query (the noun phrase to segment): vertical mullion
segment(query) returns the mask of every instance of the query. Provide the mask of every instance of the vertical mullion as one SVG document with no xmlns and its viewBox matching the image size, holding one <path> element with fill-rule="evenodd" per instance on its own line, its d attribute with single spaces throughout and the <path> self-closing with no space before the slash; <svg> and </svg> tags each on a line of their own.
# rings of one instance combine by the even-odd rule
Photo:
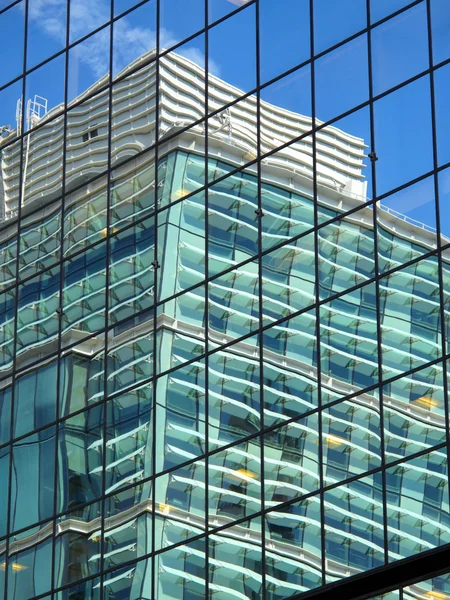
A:
<svg viewBox="0 0 450 600">
<path fill-rule="evenodd" d="M 106 150 L 107 154 L 106 193 L 106 250 L 105 265 L 104 332 L 103 398 L 103 432 L 102 455 L 102 483 L 101 487 L 102 493 L 101 503 L 100 550 L 100 600 L 104 599 L 104 585 L 105 537 L 106 487 L 106 442 L 108 427 L 107 403 L 108 395 L 108 373 L 109 323 L 109 302 L 111 235 L 110 219 L 111 189 L 111 165 L 112 135 L 112 116 L 113 104 L 112 100 L 113 88 L 112 84 L 113 64 L 114 0 L 111 0 L 110 13 L 109 62 L 108 95 L 108 134 Z"/>
<path fill-rule="evenodd" d="M 318 401 L 318 447 L 319 469 L 320 503 L 320 513 L 322 585 L 326 585 L 326 551 L 324 490 L 324 478 L 322 410 L 321 369 L 320 324 L 320 297 L 319 246 L 319 223 L 317 177 L 316 108 L 315 62 L 314 27 L 314 0 L 310 0 L 310 45 L 311 67 L 311 109 L 313 176 L 314 226 L 315 284 L 315 313 L 316 321 L 315 326 L 316 344 L 316 370 Z"/>
<path fill-rule="evenodd" d="M 59 512 L 57 503 L 58 499 L 58 472 L 59 440 L 60 409 L 61 403 L 60 391 L 62 354 L 62 327 L 64 316 L 63 296 L 64 288 L 64 223 L 65 219 L 66 161 L 67 132 L 68 122 L 68 92 L 69 70 L 69 50 L 68 52 L 70 25 L 70 0 L 66 0 L 66 22 L 65 55 L 64 103 L 63 126 L 62 155 L 62 177 L 60 223 L 60 252 L 58 268 L 59 270 L 59 311 L 57 360 L 56 397 L 56 405 L 55 416 L 56 420 L 55 431 L 55 452 L 54 469 L 53 530 L 51 576 L 52 598 L 54 597 L 53 590 L 57 586 L 55 580 L 56 548 L 58 529 L 56 515 Z"/>
<path fill-rule="evenodd" d="M 437 138 L 434 76 L 435 72 L 433 69 L 433 39 L 431 13 L 431 0 L 426 0 L 428 37 L 430 92 L 431 117 L 432 125 L 433 163 L 433 174 L 435 193 L 436 229 L 436 245 L 438 252 L 437 256 L 438 262 L 438 278 L 440 311 L 439 312 L 440 318 L 442 358 L 447 355 L 447 343 L 443 270 L 443 256 L 441 233 L 439 190 Z M 447 469 L 447 480 L 449 476 L 448 469 L 450 455 L 450 423 L 448 402 L 444 402 L 444 411 L 446 435 Z M 447 360 L 442 360 L 442 367 L 444 398 L 448 398 Z"/>
<path fill-rule="evenodd" d="M 151 492 L 152 515 L 151 536 L 151 598 L 156 598 L 158 594 L 156 561 L 160 559 L 155 557 L 156 545 L 156 488 L 158 481 L 156 472 L 157 446 L 156 438 L 158 434 L 157 421 L 157 391 L 158 381 L 157 377 L 158 365 L 158 345 L 157 341 L 158 305 L 159 290 L 158 281 L 158 191 L 159 134 L 160 76 L 160 4 L 161 0 L 156 0 L 156 16 L 155 55 L 155 104 L 154 179 L 154 236 L 153 271 L 154 277 L 153 284 L 154 288 L 153 323 L 153 363 L 152 375 L 153 379 L 152 394 L 152 470 L 153 479 L 149 485 L 154 487 Z M 161 435 L 165 435 L 164 431 Z"/>
<path fill-rule="evenodd" d="M 386 467 L 384 428 L 383 391 L 382 377 L 383 379 L 382 360 L 382 342 L 380 290 L 380 281 L 381 277 L 379 269 L 378 252 L 377 217 L 376 164 L 376 147 L 374 113 L 374 106 L 371 34 L 370 0 L 366 0 L 367 22 L 367 48 L 369 92 L 370 134 L 371 138 L 370 141 L 371 151 L 370 155 L 371 165 L 372 187 L 372 195 L 375 201 L 372 203 L 373 221 L 374 256 L 375 280 L 375 296 L 377 320 L 376 326 L 377 338 L 378 399 L 380 431 L 380 437 L 382 488 L 383 520 L 384 558 L 386 565 L 389 561 L 388 555 L 389 549 L 387 518 L 386 477 Z"/>
<path fill-rule="evenodd" d="M 204 290 L 205 296 L 204 322 L 205 340 L 205 371 L 204 382 L 205 386 L 204 401 L 204 406 L 205 424 L 204 429 L 205 441 L 204 445 L 205 465 L 204 477 L 205 477 L 205 550 L 205 598 L 209 600 L 210 596 L 210 574 L 209 535 L 209 283 L 208 279 L 209 271 L 209 257 L 208 253 L 209 229 L 208 207 L 209 187 L 208 154 L 209 156 L 209 121 L 208 117 L 209 107 L 209 0 L 204 0 L 205 52 L 205 84 L 204 99 L 205 133 L 204 142 L 205 178 L 204 182 L 205 224 L 205 286 Z"/>
<path fill-rule="evenodd" d="M 256 164 L 257 174 L 257 200 L 258 204 L 257 213 L 258 239 L 258 298 L 259 326 L 258 336 L 259 356 L 259 393 L 260 415 L 260 478 L 261 534 L 261 596 L 263 600 L 267 599 L 266 556 L 266 525 L 265 502 L 265 473 L 264 450 L 264 338 L 263 327 L 262 260 L 262 237 L 263 233 L 262 222 L 264 217 L 262 203 L 261 142 L 261 53 L 260 8 L 260 0 L 255 3 L 256 51 L 256 133 L 257 137 L 256 150 L 257 160 Z"/>
<path fill-rule="evenodd" d="M 5 554 L 5 560 L 4 599 L 8 600 L 9 549 L 10 543 L 12 521 L 11 516 L 12 500 L 13 446 L 14 411 L 15 405 L 15 387 L 17 363 L 17 346 L 19 302 L 19 282 L 20 263 L 19 259 L 20 255 L 20 236 L 23 195 L 23 179 L 25 127 L 25 109 L 26 79 L 25 75 L 26 69 L 27 49 L 28 27 L 28 14 L 29 10 L 28 0 L 24 0 L 24 50 L 22 72 L 22 90 L 21 94 L 22 104 L 22 113 L 20 119 L 20 149 L 19 172 L 17 216 L 17 234 L 14 296 L 15 300 L 13 329 L 14 333 L 13 346 L 12 374 L 11 378 L 10 431 L 9 447 L 10 447 L 8 474 L 8 493 L 6 527 Z"/>
</svg>

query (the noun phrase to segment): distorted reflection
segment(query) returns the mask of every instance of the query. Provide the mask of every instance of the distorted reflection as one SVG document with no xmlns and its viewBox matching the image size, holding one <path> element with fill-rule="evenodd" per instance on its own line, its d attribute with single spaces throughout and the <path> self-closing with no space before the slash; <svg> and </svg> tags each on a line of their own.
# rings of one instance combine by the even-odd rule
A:
<svg viewBox="0 0 450 600">
<path fill-rule="evenodd" d="M 373 27 L 373 95 L 383 94 L 369 112 L 369 72 L 366 3 L 351 14 L 326 13 L 327 2 L 285 1 L 293 18 L 286 30 L 285 15 L 269 1 L 208 0 L 209 13 L 196 0 L 115 1 L 113 23 L 104 1 L 89 15 L 83 0 L 71 0 L 69 14 L 56 3 L 55 22 L 68 22 L 71 49 L 41 65 L 65 44 L 52 33 L 53 46 L 36 50 L 38 0 L 29 1 L 29 67 L 23 87 L 0 88 L 0 255 L 0 474 L 6 485 L 0 492 L 0 577 L 5 571 L 8 600 L 20 600 L 53 592 L 55 599 L 152 600 L 249 599 L 280 600 L 450 542 L 446 431 L 446 354 L 444 326 L 450 331 L 450 239 L 447 170 L 430 176 L 433 165 L 445 162 L 444 67 L 435 73 L 437 119 L 443 126 L 433 145 L 429 75 L 395 88 L 423 71 L 429 61 L 423 2 Z M 13 27 L 22 36 L 23 6 L 4 9 L 0 0 L 0 27 Z M 402 597 L 444 599 L 441 579 Z M 373 23 L 406 5 L 371 1 Z M 397 36 L 405 30 L 416 55 L 408 65 L 400 56 Z M 19 51 L 0 78 L 0 86 L 23 74 Z M 314 28 L 315 68 L 301 63 L 311 58 L 310 4 L 319 16 Z M 262 53 L 255 50 L 261 32 Z M 421 124 L 410 127 L 417 112 Z"/>
</svg>

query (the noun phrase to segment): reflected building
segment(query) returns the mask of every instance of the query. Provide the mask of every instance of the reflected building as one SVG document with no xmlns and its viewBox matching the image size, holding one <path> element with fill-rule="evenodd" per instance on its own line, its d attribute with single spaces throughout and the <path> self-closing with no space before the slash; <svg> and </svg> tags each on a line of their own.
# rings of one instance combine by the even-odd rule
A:
<svg viewBox="0 0 450 600">
<path fill-rule="evenodd" d="M 155 62 L 152 51 L 128 65 L 110 89 L 102 78 L 67 106 L 40 113 L 37 98 L 27 108 L 27 131 L 14 130 L 1 139 L 1 196 L 4 219 L 0 232 L 1 313 L 0 322 L 0 468 L 2 472 L 0 550 L 6 598 L 20 600 L 54 592 L 57 600 L 89 598 L 115 600 L 284 599 L 450 543 L 442 319 L 448 320 L 449 262 L 443 261 L 441 290 L 436 231 L 368 199 L 366 177 L 366 141 L 329 125 L 312 134 L 312 119 L 262 101 L 209 74 L 206 97 L 204 69 L 173 52 Z M 430 585 L 415 584 L 411 598 L 430 599 Z M 212 116 L 204 121 L 205 101 Z"/>
</svg>

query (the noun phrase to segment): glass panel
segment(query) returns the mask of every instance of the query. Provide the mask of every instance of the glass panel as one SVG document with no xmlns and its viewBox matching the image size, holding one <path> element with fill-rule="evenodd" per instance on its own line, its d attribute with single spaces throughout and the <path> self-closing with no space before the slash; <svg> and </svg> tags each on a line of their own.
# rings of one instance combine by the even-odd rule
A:
<svg viewBox="0 0 450 600">
<path fill-rule="evenodd" d="M 5 483 L 0 490 L 0 508 L 3 515 L 7 515 L 8 509 L 9 494 L 10 488 L 9 484 L 10 460 L 11 451 L 9 446 L 0 449 L 0 471 L 1 481 Z M 7 519 L 3 518 L 0 522 L 0 539 L 7 535 Z M 5 560 L 4 555 L 0 555 L 0 581 L 5 567 Z"/>
<path fill-rule="evenodd" d="M 198 0 L 160 0 L 160 43 L 161 49 L 167 49 L 184 40 L 199 31 L 205 27 L 205 11 L 204 2 L 198 2 Z"/>
<path fill-rule="evenodd" d="M 18 437 L 47 425 L 56 419 L 57 384 L 57 377 L 58 363 L 55 361 L 20 377 L 15 381 L 14 394 L 14 421 L 13 436 Z"/>
<path fill-rule="evenodd" d="M 344 2 L 338 4 L 330 3 L 326 0 L 314 0 L 314 41 L 315 55 L 349 37 L 367 26 L 366 13 L 366 6 L 364 2 L 358 2 L 354 3 Z"/>
<path fill-rule="evenodd" d="M 12 454 L 11 505 L 10 510 L 11 530 L 15 531 L 32 525 L 50 517 L 54 511 L 54 480 L 55 458 L 55 428 L 51 427 L 27 437 L 14 444 Z M 32 497 L 34 502 L 29 502 Z"/>
<path fill-rule="evenodd" d="M 256 96 L 251 95 L 208 118 L 208 178 L 210 182 L 223 177 L 237 168 L 256 159 L 258 148 L 257 117 L 257 105 Z M 223 95 L 220 88 L 209 86 L 209 111 L 221 107 Z M 253 165 L 247 168 L 249 180 L 256 180 L 251 174 L 256 174 L 256 167 Z M 238 183 L 235 188 L 229 189 L 228 194 L 242 196 Z M 243 173 L 235 176 L 235 182 L 247 175 Z M 233 181 L 233 176 L 229 177 L 228 181 Z M 216 185 L 220 186 L 225 180 Z"/>
<path fill-rule="evenodd" d="M 157 380 L 157 432 L 165 432 L 156 436 L 156 473 L 172 468 L 204 454 L 206 445 L 205 428 L 205 360 L 197 360 L 189 365 L 178 369 Z"/>
<path fill-rule="evenodd" d="M 0 41 L 0 54 L 9 59 L 2 61 L 2 67 L 0 77 L 0 86 L 4 85 L 13 79 L 22 74 L 24 65 L 24 31 L 25 25 L 24 21 L 25 9 L 25 1 L 23 0 L 0 14 L 0 30 L 4 32 L 14 32 L 14 35 L 2 35 Z"/>
<path fill-rule="evenodd" d="M 417 453 L 431 447 L 445 442 L 445 407 L 443 383 L 443 369 L 441 364 L 437 364 L 396 380 L 383 386 L 384 436 L 387 462 L 393 461 L 406 456 Z"/>
<path fill-rule="evenodd" d="M 448 574 L 444 574 L 444 575 L 416 583 L 403 589 L 403 600 L 412 600 L 419 594 L 427 598 L 441 598 L 444 600 L 450 595 L 450 578 Z"/>
<path fill-rule="evenodd" d="M 114 22 L 113 27 L 113 43 L 112 72 L 111 76 L 114 78 L 123 74 L 125 70 L 135 69 L 138 64 L 143 60 L 148 60 L 149 54 L 154 51 L 156 41 L 155 37 L 156 23 L 156 1 L 152 0 L 137 8 L 122 18 Z M 114 2 L 114 9 L 115 13 L 121 12 L 119 4 L 123 4 L 123 9 L 127 8 L 124 3 L 131 5 L 130 0 L 122 0 L 122 3 Z"/>
<path fill-rule="evenodd" d="M 320 58 L 316 62 L 315 71 L 316 117 L 322 121 L 327 121 L 368 100 L 368 77 L 367 54 L 367 44 L 366 33 Z"/>
<path fill-rule="evenodd" d="M 184 600 L 187 598 L 194 600 L 199 600 L 205 598 L 205 539 L 201 539 L 185 544 L 175 549 L 166 551 L 158 556 L 155 560 L 155 568 L 157 573 L 160 573 L 157 584 L 157 591 L 155 596 L 157 600 L 162 600 L 168 598 L 175 600 Z"/>
<path fill-rule="evenodd" d="M 147 321 L 140 327 L 135 327 L 134 318 L 121 326 L 120 334 L 115 336 L 108 347 L 107 392 L 111 395 L 132 387 L 137 387 L 138 383 L 151 378 L 153 374 L 154 342 L 153 335 L 153 319 Z"/>
<path fill-rule="evenodd" d="M 158 225 L 157 240 L 158 245 L 157 254 L 158 265 L 156 274 L 158 279 L 158 301 L 169 298 L 180 292 L 191 288 L 205 279 L 205 211 L 204 190 L 184 200 L 175 203 L 158 214 L 157 221 Z"/>
<path fill-rule="evenodd" d="M 102 51 L 105 47 L 109 48 L 110 40 L 110 27 L 108 26 L 69 49 L 68 82 L 68 102 L 78 101 L 83 93 L 88 90 L 91 94 L 94 90 L 108 85 L 109 75 L 109 53 Z M 102 11 L 94 11 L 94 18 L 90 18 L 85 14 L 89 9 L 88 5 L 82 6 L 83 0 L 71 0 L 71 6 L 75 1 L 79 5 L 80 11 L 71 12 L 71 37 L 80 37 L 85 34 L 85 28 L 94 29 L 96 20 L 102 21 L 103 17 L 108 18 L 107 14 L 101 15 Z"/>
<path fill-rule="evenodd" d="M 318 447 L 318 415 L 316 413 L 298 421 L 280 427 L 264 435 L 264 461 L 265 507 L 271 509 L 278 504 L 284 503 L 318 490 L 320 483 Z M 265 426 L 271 425 L 270 421 L 266 420 L 266 415 L 270 416 L 269 411 L 265 411 Z"/>
<path fill-rule="evenodd" d="M 348 401 L 337 404 L 328 409 L 322 411 L 322 434 L 324 482 L 329 485 L 348 478 L 356 474 L 361 474 L 381 466 L 380 429 L 380 410 L 377 394 L 375 400 L 367 407 L 367 398 L 360 396 Z"/>
<path fill-rule="evenodd" d="M 109 299 L 108 304 L 110 323 L 115 324 L 119 321 L 123 321 L 137 314 L 136 321 L 145 320 L 149 318 L 149 311 L 154 303 L 154 269 L 152 265 L 154 258 L 154 219 L 151 218 L 115 234 L 110 238 L 109 257 Z"/>
<path fill-rule="evenodd" d="M 375 96 L 397 85 L 419 73 L 426 70 L 429 66 L 428 47 L 427 16 L 426 3 L 422 3 L 372 29 L 372 50 L 373 90 Z"/>
<path fill-rule="evenodd" d="M 208 44 L 209 54 L 208 58 L 209 82 L 209 94 L 212 94 L 211 87 L 217 86 L 224 87 L 216 78 L 218 77 L 235 87 L 226 91 L 234 96 L 243 94 L 252 90 L 256 87 L 256 28 L 255 5 L 254 3 L 235 15 L 209 30 L 209 39 Z M 235 40 L 239 39 L 239 43 L 229 43 L 229 40 Z M 222 105 L 231 100 L 225 100 L 225 95 Z M 235 65 L 239 65 L 238 70 Z"/>
<path fill-rule="evenodd" d="M 382 279 L 380 283 L 380 310 L 382 345 L 382 358 L 385 377 L 401 373 L 425 364 L 440 356 L 442 352 L 439 289 L 437 279 L 437 259 L 433 256 Z"/>
<path fill-rule="evenodd" d="M 383 498 L 381 472 L 374 475 L 354 481 L 325 493 L 324 498 L 325 522 L 325 543 L 328 567 L 327 582 L 333 581 L 378 567 L 384 564 Z"/>
<path fill-rule="evenodd" d="M 209 545 L 210 598 L 219 597 L 221 593 L 225 597 L 254 598 L 261 598 L 262 570 L 261 519 L 254 519 L 250 521 L 245 521 L 238 526 L 228 528 L 210 536 Z"/>
<path fill-rule="evenodd" d="M 94 30 L 102 26 L 105 22 L 109 20 L 111 16 L 107 6 L 101 4 L 93 10 L 81 0 L 70 0 L 70 24 L 69 29 L 70 43 L 89 34 Z M 103 32 L 107 32 L 107 29 L 103 29 Z"/>
<path fill-rule="evenodd" d="M 431 127 L 431 115 L 429 77 L 425 76 L 375 102 L 374 109 L 376 152 L 378 159 L 376 163 L 377 187 L 377 194 L 381 195 L 431 170 L 433 162 Z M 396 164 L 397 168 L 393 169 L 392 164 Z M 413 128 L 410 123 L 416 123 Z M 420 115 L 419 121 L 416 115 Z"/>
<path fill-rule="evenodd" d="M 445 451 L 433 452 L 391 468 L 387 469 L 386 474 L 389 560 L 393 561 L 446 544 L 450 541 L 449 526 L 449 512 L 447 462 Z"/>
<path fill-rule="evenodd" d="M 58 473 L 57 512 L 71 511 L 69 518 L 85 520 L 91 516 L 92 510 L 82 506 L 100 497 L 102 490 L 102 479 L 104 464 L 103 424 L 104 420 L 104 406 L 97 406 L 68 419 L 60 424 L 58 436 Z"/>
<path fill-rule="evenodd" d="M 410 0 L 370 0 L 371 17 L 371 21 L 375 22 L 382 19 L 408 5 L 413 2 Z"/>
<path fill-rule="evenodd" d="M 63 292 L 62 307 L 63 335 L 68 342 L 70 336 L 77 336 L 72 341 L 85 337 L 90 333 L 104 329 L 105 325 L 105 312 L 106 260 L 106 243 L 103 242 L 74 257 L 70 258 L 64 262 L 63 271 Z"/>
<path fill-rule="evenodd" d="M 228 443 L 236 442 L 250 435 L 255 434 L 260 430 L 260 376 L 258 350 L 253 350 L 251 359 L 248 355 L 248 350 L 259 341 L 255 336 L 226 349 L 217 351 L 209 356 L 209 368 L 208 377 L 209 389 L 208 393 L 209 419 L 209 440 L 210 450 Z"/>
<path fill-rule="evenodd" d="M 261 165 L 262 184 L 261 189 L 261 208 L 263 212 L 263 217 L 260 222 L 262 229 L 262 249 L 266 250 L 272 247 L 286 242 L 290 239 L 312 229 L 314 225 L 314 205 L 312 199 L 309 179 L 313 177 L 310 162 L 310 155 L 312 151 L 312 138 L 308 136 L 286 148 L 275 153 L 264 159 Z M 288 164 L 292 162 L 290 157 L 295 154 L 298 159 L 298 172 L 288 170 Z M 292 244 L 301 248 L 312 235 L 302 240 L 298 240 Z"/>
<path fill-rule="evenodd" d="M 259 0 L 260 53 L 260 83 L 262 84 L 308 59 L 310 52 L 309 0 L 285 0 L 281 11 L 278 4 L 270 0 Z M 285 18 L 288 13 L 289 18 Z"/>
<path fill-rule="evenodd" d="M 368 214 L 367 208 L 354 213 L 347 219 L 343 218 L 321 228 L 318 233 L 318 254 L 319 262 L 320 294 L 322 298 L 338 293 L 367 281 L 375 275 L 374 252 L 374 241 L 373 230 L 364 225 L 364 219 Z"/>
<path fill-rule="evenodd" d="M 52 544 L 50 539 L 18 554 L 14 554 L 9 558 L 8 565 L 8 587 L 7 596 L 13 600 L 18 600 L 24 598 L 29 598 L 47 592 L 51 587 L 51 572 L 46 566 L 51 563 L 52 557 Z"/>
<path fill-rule="evenodd" d="M 355 387 L 361 389 L 375 385 L 378 380 L 377 318 L 375 302 L 375 284 L 369 284 L 320 307 L 320 325 L 321 369 L 322 379 L 325 384 L 328 378 L 333 379 L 327 383 L 338 394 L 344 395 L 355 391 Z"/>
<path fill-rule="evenodd" d="M 435 249 L 437 245 L 436 226 L 436 207 L 433 178 L 429 177 L 392 195 L 385 198 L 376 206 L 378 245 L 379 256 L 378 261 L 380 271 L 389 270 L 408 262 L 419 256 Z"/>
<path fill-rule="evenodd" d="M 266 153 L 307 132 L 312 129 L 311 86 L 311 71 L 310 64 L 300 68 L 270 85 L 260 90 L 260 104 L 261 152 Z M 262 169 L 267 164 L 271 164 L 271 156 L 262 163 Z M 294 148 L 302 149 L 302 143 L 297 143 Z M 267 169 L 267 176 L 271 173 L 271 169 Z M 272 172 L 272 178 L 277 173 Z"/>
<path fill-rule="evenodd" d="M 315 496 L 306 500 L 295 503 L 266 515 L 266 571 L 268 575 L 267 585 L 272 594 L 271 598 L 280 600 L 295 589 L 297 593 L 318 587 L 322 584 L 320 500 Z M 281 580 L 280 585 L 283 587 L 290 586 L 281 593 L 276 594 L 276 580 Z"/>
<path fill-rule="evenodd" d="M 98 572 L 99 568 L 99 564 L 100 538 L 89 536 L 87 534 L 74 531 L 70 532 L 57 538 L 55 552 L 56 556 L 55 575 L 56 585 L 66 585 L 89 576 Z"/>
<path fill-rule="evenodd" d="M 448 5 L 445 0 L 431 0 L 431 21 L 432 31 L 433 53 L 433 62 L 437 64 L 449 57 L 450 53 L 449 39 L 447 34 L 450 23 L 450 15 L 448 11 Z"/>
<path fill-rule="evenodd" d="M 110 400 L 107 413 L 107 422 L 105 452 L 106 488 L 104 493 L 111 494 L 110 499 L 113 503 L 118 490 L 127 485 L 148 477 L 153 474 L 153 416 L 152 408 L 153 400 L 153 384 L 146 385 Z M 117 504 L 122 504 L 123 511 L 127 501 L 134 502 L 135 508 L 139 502 L 143 502 L 144 498 L 135 497 L 139 492 L 138 488 L 121 494 Z"/>
<path fill-rule="evenodd" d="M 83 409 L 103 399 L 104 395 L 104 355 L 105 337 L 103 333 L 73 346 L 62 354 L 60 365 L 59 381 L 60 389 L 60 410 L 61 416 L 66 416 Z"/>
<path fill-rule="evenodd" d="M 209 276 L 215 275 L 258 254 L 258 216 L 255 212 L 258 207 L 258 185 L 254 175 L 240 172 L 226 178 L 209 188 L 208 195 L 208 209 L 209 213 L 208 226 L 208 262 Z"/>
<path fill-rule="evenodd" d="M 255 331 L 259 326 L 259 293 L 258 262 L 254 261 L 246 264 L 211 281 L 208 286 L 208 337 L 213 343 L 222 344 L 244 336 Z"/>
<path fill-rule="evenodd" d="M 209 457 L 208 462 L 209 510 L 209 527 L 221 526 L 231 521 L 251 516 L 261 510 L 261 455 L 260 438 L 256 437 L 243 444 L 233 446 L 224 451 L 216 453 Z"/>
<path fill-rule="evenodd" d="M 265 323 L 269 323 L 288 316 L 294 312 L 310 307 L 316 301 L 315 290 L 315 268 L 314 235 L 310 234 L 300 238 L 293 243 L 285 245 L 263 256 L 261 260 L 262 290 L 262 310 Z"/>
<path fill-rule="evenodd" d="M 205 36 L 203 34 L 180 46 L 176 50 L 161 57 L 159 63 L 159 96 L 165 98 L 165 102 L 160 102 L 159 109 L 159 123 L 158 127 L 160 140 L 173 135 L 186 128 L 191 124 L 205 117 Z M 183 1 L 183 5 L 193 4 L 200 6 L 195 0 L 188 2 Z M 176 0 L 176 4 L 181 6 L 182 1 Z M 173 0 L 169 1 L 173 4 Z"/>
<path fill-rule="evenodd" d="M 450 131 L 450 118 L 447 110 L 447 104 L 449 96 L 449 89 L 448 84 L 450 73 L 450 66 L 445 66 L 433 72 L 434 74 L 435 98 L 436 126 L 437 154 L 438 164 L 442 165 L 450 161 L 450 151 L 447 142 Z M 445 218 L 445 212 L 442 216 Z"/>
</svg>

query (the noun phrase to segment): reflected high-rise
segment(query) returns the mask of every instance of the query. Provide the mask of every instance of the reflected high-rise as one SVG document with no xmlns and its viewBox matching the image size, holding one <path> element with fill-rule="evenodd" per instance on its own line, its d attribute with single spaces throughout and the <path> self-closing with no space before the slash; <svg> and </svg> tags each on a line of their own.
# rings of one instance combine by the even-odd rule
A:
<svg viewBox="0 0 450 600">
<path fill-rule="evenodd" d="M 388 104 L 405 86 L 385 96 L 382 87 L 403 83 L 379 79 L 377 39 L 390 46 L 390 28 L 413 27 L 428 2 L 398 3 L 396 15 L 372 6 L 371 48 L 372 80 L 367 106 L 356 94 L 326 97 L 321 82 L 330 60 L 335 69 L 367 40 L 356 9 L 352 29 L 329 41 L 306 14 L 301 22 L 316 33 L 318 59 L 267 62 L 263 22 L 274 15 L 266 1 L 191 0 L 189 20 L 180 3 L 117 1 L 109 14 L 98 10 L 83 29 L 77 13 L 85 3 L 72 0 L 66 16 L 70 34 L 63 102 L 57 101 L 46 70 L 58 56 L 37 69 L 27 64 L 22 95 L 14 96 L 1 139 L 0 317 L 0 514 L 0 598 L 139 600 L 250 599 L 282 600 L 295 597 L 375 597 L 415 599 L 450 598 L 444 559 L 450 540 L 446 355 L 449 317 L 450 250 L 445 208 L 446 172 L 437 158 L 431 172 L 412 158 L 403 171 L 402 157 L 386 166 L 388 151 L 381 131 L 389 117 Z M 24 0 L 0 14 L 27 20 L 30 45 L 34 43 L 38 2 Z M 233 75 L 225 51 L 231 29 L 242 35 L 242 63 Z M 91 56 L 110 39 L 113 52 L 108 76 Z M 186 43 L 207 3 L 210 28 Z M 245 50 L 258 25 L 261 35 L 254 67 Z M 295 17 L 311 3 L 286 2 L 286 14 Z M 124 48 L 139 35 L 143 36 L 133 58 Z M 159 36 L 141 32 L 159 22 Z M 319 17 L 327 2 L 311 2 Z M 438 3 L 430 2 L 429 16 L 436 19 Z M 391 145 L 399 145 L 393 119 Z M 246 85 L 258 65 L 254 86 Z M 177 21 L 181 34 L 168 30 Z"/>
</svg>

